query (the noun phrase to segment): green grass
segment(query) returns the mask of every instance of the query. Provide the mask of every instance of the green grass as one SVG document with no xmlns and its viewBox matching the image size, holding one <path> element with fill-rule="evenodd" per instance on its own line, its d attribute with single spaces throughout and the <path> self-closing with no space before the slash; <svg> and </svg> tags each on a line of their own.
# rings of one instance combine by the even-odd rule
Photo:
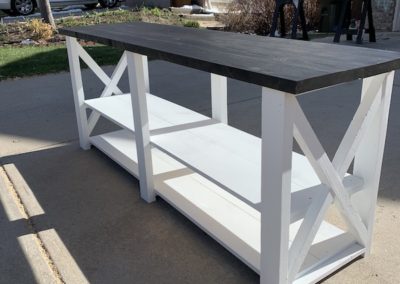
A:
<svg viewBox="0 0 400 284">
<path fill-rule="evenodd" d="M 183 26 L 186 27 L 196 28 L 200 28 L 200 24 L 196 21 L 188 21 L 184 22 Z"/>
<path fill-rule="evenodd" d="M 58 72 L 68 70 L 68 60 L 66 47 L 63 45 L 57 45 L 53 46 L 37 46 L 15 47 L 0 47 L 0 80 L 12 78 L 36 75 Z M 116 64 L 122 54 L 122 50 L 115 49 L 107 46 L 97 45 L 96 46 L 84 47 L 93 58 L 99 65 L 107 65 Z M 81 67 L 85 67 L 83 63 Z"/>
<path fill-rule="evenodd" d="M 103 24 L 124 23 L 128 22 L 132 22 L 140 20 L 140 13 L 127 10 L 111 10 L 113 11 L 95 12 L 97 11 L 85 13 L 81 16 L 77 17 L 77 16 L 64 17 L 56 20 L 56 25 L 64 27 L 69 27 L 86 25 Z"/>
<path fill-rule="evenodd" d="M 13 45 L 27 38 L 32 38 L 32 33 L 29 28 L 29 23 L 17 23 L 13 24 L 0 24 L 0 80 L 12 78 L 44 74 L 64 71 L 68 70 L 68 60 L 66 48 L 62 43 L 55 44 L 51 42 L 49 46 L 42 44 L 39 46 L 27 46 Z M 149 8 L 142 8 L 141 10 L 133 11 L 120 9 L 111 11 L 87 13 L 81 16 L 73 16 L 61 18 L 56 20 L 58 27 L 68 27 L 86 25 L 121 23 L 140 21 L 194 27 L 198 28 L 199 24 L 194 21 L 185 21 L 167 9 Z M 123 51 L 100 45 L 85 47 L 99 65 L 105 65 L 116 64 Z M 60 38 L 57 33 L 53 39 Z"/>
<path fill-rule="evenodd" d="M 156 22 L 168 24 L 182 24 L 179 16 L 174 14 L 167 9 L 151 8 L 147 8 L 145 7 L 137 11 L 125 10 L 122 9 L 109 11 L 99 12 L 88 12 L 79 17 L 75 16 L 66 17 L 56 20 L 56 24 L 60 27 L 67 27 L 87 25 L 103 24 L 125 23 L 139 21 L 152 22 Z"/>
</svg>

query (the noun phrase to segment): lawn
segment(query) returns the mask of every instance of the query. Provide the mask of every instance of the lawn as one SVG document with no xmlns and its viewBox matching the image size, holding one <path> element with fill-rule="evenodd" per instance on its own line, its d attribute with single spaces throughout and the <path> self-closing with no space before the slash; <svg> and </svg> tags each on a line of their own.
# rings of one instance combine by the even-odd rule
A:
<svg viewBox="0 0 400 284">
<path fill-rule="evenodd" d="M 55 45 L 51 46 L 35 46 L 13 47 L 0 47 L 0 80 L 12 78 L 36 75 L 64 71 L 68 70 L 68 62 L 67 51 L 65 45 Z M 122 53 L 122 51 L 108 46 L 97 45 L 95 46 L 88 46 L 84 47 L 93 58 L 101 65 L 107 65 L 116 64 Z"/>
<path fill-rule="evenodd" d="M 51 30 L 49 31 L 48 25 L 33 20 L 27 22 L 7 24 L 0 24 L 0 80 L 12 78 L 52 73 L 68 70 L 68 60 L 67 53 L 63 36 Z M 153 9 L 143 8 L 140 10 L 119 10 L 107 11 L 99 13 L 96 12 L 86 13 L 81 16 L 71 16 L 55 20 L 58 27 L 68 27 L 86 25 L 118 23 L 140 21 L 194 27 L 198 27 L 198 23 L 182 19 L 167 9 Z M 116 64 L 122 53 L 120 50 L 105 46 L 99 45 L 93 45 L 93 43 L 85 43 L 85 48 L 100 65 L 107 65 Z M 32 39 L 35 44 L 30 46 L 22 45 L 21 40 Z"/>
<path fill-rule="evenodd" d="M 182 18 L 167 9 L 150 8 L 143 8 L 139 10 L 113 10 L 101 12 L 87 12 L 79 16 L 68 16 L 55 20 L 57 28 L 89 25 L 104 24 L 126 23 L 138 21 L 174 25 L 193 27 L 199 27 L 198 23 L 194 21 L 189 21 Z M 63 36 L 52 30 L 50 26 L 34 19 L 31 19 L 24 22 L 9 23 L 5 24 L 0 23 L 0 46 L 11 45 L 18 45 L 21 41 L 29 39 L 35 40 L 38 44 L 43 45 L 50 43 L 59 42 L 63 40 Z"/>
</svg>

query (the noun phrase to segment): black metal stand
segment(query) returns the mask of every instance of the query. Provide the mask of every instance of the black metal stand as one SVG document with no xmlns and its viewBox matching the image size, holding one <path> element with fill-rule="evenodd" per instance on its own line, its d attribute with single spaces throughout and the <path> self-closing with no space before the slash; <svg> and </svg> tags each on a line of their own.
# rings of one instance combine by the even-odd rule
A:
<svg viewBox="0 0 400 284">
<path fill-rule="evenodd" d="M 365 30 L 365 26 L 367 15 L 368 17 L 368 24 L 369 42 L 376 42 L 376 38 L 375 29 L 373 22 L 372 7 L 371 0 L 363 0 L 362 6 L 362 10 L 360 24 L 357 30 L 352 31 L 350 28 L 351 20 L 351 0 L 343 0 L 341 10 L 339 21 L 334 39 L 333 41 L 337 43 L 341 41 L 340 40 L 341 34 L 346 33 L 347 37 L 345 38 L 348 40 L 352 40 L 354 34 L 358 34 L 357 35 L 356 43 L 361 44 L 363 40 L 363 35 Z"/>
<path fill-rule="evenodd" d="M 292 29 L 291 38 L 296 40 L 297 36 L 297 32 L 298 18 L 300 17 L 301 26 L 302 30 L 302 40 L 309 40 L 308 33 L 307 33 L 305 16 L 304 9 L 304 0 L 299 0 L 298 7 L 294 4 L 292 0 L 276 0 L 276 6 L 274 11 L 272 24 L 271 28 L 270 37 L 274 37 L 277 29 L 278 16 L 280 20 L 280 25 L 281 31 L 280 36 L 285 38 L 286 34 L 285 24 L 284 9 L 284 5 L 293 5 L 295 8 L 295 13 L 292 22 Z"/>
</svg>

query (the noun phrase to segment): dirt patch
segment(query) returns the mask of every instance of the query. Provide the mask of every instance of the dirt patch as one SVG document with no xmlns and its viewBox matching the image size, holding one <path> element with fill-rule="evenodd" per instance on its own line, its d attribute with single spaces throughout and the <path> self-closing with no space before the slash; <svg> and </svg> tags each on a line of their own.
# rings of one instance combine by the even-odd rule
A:
<svg viewBox="0 0 400 284">
<path fill-rule="evenodd" d="M 56 21 L 57 28 L 102 24 L 125 23 L 139 21 L 164 24 L 185 26 L 187 20 L 173 13 L 168 9 L 148 8 L 144 8 L 139 10 L 116 10 L 97 13 L 88 13 L 78 16 L 70 16 L 58 19 Z M 61 35 L 56 31 L 52 31 L 50 36 L 48 33 L 48 28 L 46 24 L 40 25 L 40 30 L 37 29 L 37 20 L 29 20 L 31 21 L 4 24 L 0 24 L 0 46 L 13 45 L 37 45 L 42 46 L 56 44 L 64 41 L 65 37 Z M 86 43 L 90 45 L 93 43 Z M 42 37 L 37 35 L 43 35 Z"/>
</svg>

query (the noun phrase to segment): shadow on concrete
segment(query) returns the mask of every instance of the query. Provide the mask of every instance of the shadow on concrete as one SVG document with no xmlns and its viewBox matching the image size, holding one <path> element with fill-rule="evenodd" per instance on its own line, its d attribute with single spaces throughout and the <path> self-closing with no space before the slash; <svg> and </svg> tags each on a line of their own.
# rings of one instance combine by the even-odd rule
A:
<svg viewBox="0 0 400 284">
<path fill-rule="evenodd" d="M 7 157 L 2 160 L 4 164 L 13 163 L 28 184 L 46 214 L 32 217 L 35 227 L 39 232 L 50 228 L 54 229 L 88 280 L 94 283 L 158 283 L 163 278 L 163 283 L 258 283 L 260 277 L 205 233 L 161 199 L 149 205 L 139 198 L 138 181 L 97 150 L 83 151 L 75 144 L 66 146 Z"/>
</svg>

